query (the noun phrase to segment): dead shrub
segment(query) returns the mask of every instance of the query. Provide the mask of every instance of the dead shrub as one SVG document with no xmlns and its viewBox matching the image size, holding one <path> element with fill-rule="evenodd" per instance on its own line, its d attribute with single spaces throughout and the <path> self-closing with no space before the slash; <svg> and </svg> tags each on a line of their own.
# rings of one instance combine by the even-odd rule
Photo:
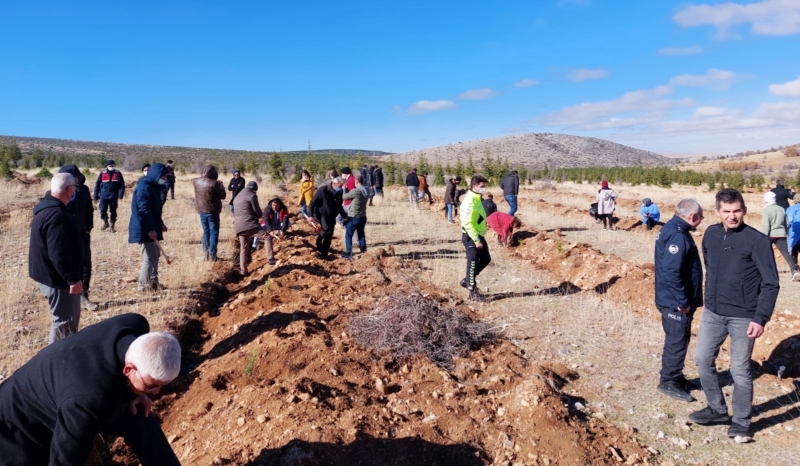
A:
<svg viewBox="0 0 800 466">
<path fill-rule="evenodd" d="M 436 365 L 446 370 L 453 370 L 455 357 L 464 356 L 471 350 L 477 349 L 482 345 L 496 341 L 499 336 L 497 331 L 485 323 L 473 320 L 454 307 L 443 305 L 434 299 L 424 295 L 418 290 L 409 291 L 403 290 L 382 298 L 372 312 L 351 316 L 348 325 L 355 341 L 360 345 L 379 351 L 386 351 L 396 360 L 419 355 L 425 355 Z"/>
</svg>

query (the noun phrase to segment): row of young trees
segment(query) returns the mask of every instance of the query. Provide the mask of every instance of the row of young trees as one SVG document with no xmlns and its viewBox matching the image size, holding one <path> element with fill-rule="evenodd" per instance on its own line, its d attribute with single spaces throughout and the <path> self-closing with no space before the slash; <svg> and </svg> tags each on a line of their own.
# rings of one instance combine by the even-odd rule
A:
<svg viewBox="0 0 800 466">
<path fill-rule="evenodd" d="M 599 183 L 603 178 L 613 183 L 627 183 L 633 185 L 655 185 L 668 188 L 675 184 L 689 186 L 696 186 L 706 185 L 711 190 L 727 187 L 741 190 L 745 187 L 762 190 L 768 184 L 762 173 L 751 173 L 746 176 L 740 171 L 706 173 L 669 167 L 586 167 L 582 168 L 560 168 L 551 170 L 547 168 L 531 172 L 531 180 L 554 180 L 558 182 L 570 181 L 575 182 Z M 800 187 L 800 170 L 794 178 L 785 180 L 787 185 Z"/>
</svg>

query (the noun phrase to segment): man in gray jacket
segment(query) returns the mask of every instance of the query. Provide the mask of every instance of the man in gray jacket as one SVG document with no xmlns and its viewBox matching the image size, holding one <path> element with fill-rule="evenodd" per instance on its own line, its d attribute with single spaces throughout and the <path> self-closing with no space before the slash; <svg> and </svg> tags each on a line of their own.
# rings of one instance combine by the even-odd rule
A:
<svg viewBox="0 0 800 466">
<path fill-rule="evenodd" d="M 352 200 L 348 214 L 350 220 L 346 225 L 345 241 L 346 251 L 341 256 L 347 259 L 352 259 L 352 237 L 355 232 L 358 236 L 359 246 L 362 253 L 366 252 L 367 247 L 364 230 L 367 220 L 366 211 L 369 198 L 367 189 L 363 185 L 363 180 L 360 173 L 354 174 L 356 187 L 352 190 L 342 196 L 342 200 Z"/>
<path fill-rule="evenodd" d="M 259 223 L 262 213 L 257 196 L 258 184 L 252 180 L 234 199 L 234 230 L 239 240 L 240 250 L 240 271 L 243 276 L 248 276 L 247 267 L 251 259 L 250 246 L 251 240 L 254 236 L 265 243 L 265 249 L 269 265 L 275 264 L 272 247 L 272 238 Z"/>
<path fill-rule="evenodd" d="M 506 174 L 501 181 L 500 186 L 503 191 L 504 198 L 508 202 L 510 210 L 508 214 L 514 216 L 517 210 L 517 197 L 519 189 L 519 178 L 517 170 L 513 170 Z"/>
</svg>

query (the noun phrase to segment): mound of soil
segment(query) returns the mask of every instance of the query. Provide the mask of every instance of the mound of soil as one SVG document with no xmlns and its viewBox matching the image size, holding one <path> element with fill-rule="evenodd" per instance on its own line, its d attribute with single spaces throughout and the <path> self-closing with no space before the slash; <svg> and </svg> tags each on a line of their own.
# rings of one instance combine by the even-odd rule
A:
<svg viewBox="0 0 800 466">
<path fill-rule="evenodd" d="M 183 464 L 379 465 L 611 464 L 621 460 L 631 464 L 649 464 L 650 454 L 628 433 L 569 408 L 575 403 L 558 391 L 565 381 L 577 375 L 560 365 L 547 367 L 530 364 L 518 348 L 506 340 L 481 347 L 456 360 L 452 371 L 444 371 L 422 356 L 401 360 L 357 346 L 348 332 L 348 317 L 371 311 L 382 297 L 404 290 L 422 294 L 472 316 L 470 308 L 441 289 L 413 282 L 408 276 L 420 265 L 394 257 L 392 249 L 371 251 L 354 260 L 320 261 L 312 256 L 313 233 L 305 226 L 277 246 L 278 265 L 269 267 L 259 251 L 250 276 L 240 280 L 231 273 L 221 279 L 217 295 L 223 299 L 216 305 L 207 300 L 196 320 L 188 326 L 184 340 L 190 342 L 197 369 L 173 382 L 156 403 L 167 435 Z M 117 442 L 116 460 L 126 465 L 135 462 Z"/>
<path fill-rule="evenodd" d="M 535 267 L 546 270 L 557 277 L 561 281 L 560 292 L 572 292 L 592 290 L 617 303 L 627 303 L 635 312 L 646 313 L 656 312 L 652 300 L 652 291 L 654 276 L 652 264 L 639 265 L 624 260 L 613 254 L 606 254 L 586 243 L 574 244 L 566 241 L 559 230 L 552 232 L 541 232 L 534 230 L 521 230 L 514 233 L 515 242 L 519 245 L 512 249 L 514 255 L 522 259 L 530 261 Z"/>
<path fill-rule="evenodd" d="M 12 177 L 10 181 L 16 183 L 26 185 L 30 185 L 39 184 L 43 182 L 43 178 L 35 177 L 29 177 L 24 173 L 12 170 Z"/>
</svg>

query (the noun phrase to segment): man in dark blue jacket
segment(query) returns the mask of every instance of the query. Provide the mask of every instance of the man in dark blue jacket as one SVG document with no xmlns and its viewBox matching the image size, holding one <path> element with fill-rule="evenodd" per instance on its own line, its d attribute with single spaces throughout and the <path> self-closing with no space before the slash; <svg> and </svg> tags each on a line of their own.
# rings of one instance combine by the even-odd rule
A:
<svg viewBox="0 0 800 466">
<path fill-rule="evenodd" d="M 309 206 L 309 217 L 317 220 L 321 227 L 316 242 L 316 247 L 321 259 L 325 260 L 329 260 L 329 251 L 335 228 L 337 215 L 347 218 L 347 214 L 344 209 L 343 204 L 342 180 L 338 177 L 334 177 L 330 184 L 326 184 L 318 188 Z"/>
<path fill-rule="evenodd" d="M 661 229 L 655 243 L 655 303 L 662 315 L 662 326 L 665 333 L 660 380 L 657 390 L 663 394 L 684 401 L 695 401 L 688 392 L 689 388 L 683 370 L 691 334 L 691 324 L 695 310 L 703 304 L 702 291 L 702 267 L 698 249 L 690 233 L 700 224 L 703 218 L 703 210 L 695 199 L 683 199 L 677 205 L 675 215 Z"/>
<path fill-rule="evenodd" d="M 118 200 L 124 198 L 125 186 L 124 179 L 121 172 L 116 170 L 114 159 L 105 161 L 106 169 L 102 170 L 97 179 L 94 190 L 94 201 L 100 201 L 99 207 L 101 218 L 104 223 L 101 229 L 105 230 L 110 228 L 111 232 L 115 232 L 115 224 L 117 217 L 117 212 Z M 109 223 L 109 212 L 110 210 L 110 226 Z"/>
<path fill-rule="evenodd" d="M 702 243 L 703 257 L 706 270 L 704 310 L 699 327 L 695 357 L 708 406 L 689 415 L 690 420 L 698 424 L 730 423 L 728 437 L 748 437 L 752 435 L 750 427 L 752 413 L 753 381 L 751 358 L 755 340 L 763 334 L 765 325 L 771 318 L 779 291 L 779 282 L 776 264 L 769 237 L 744 223 L 743 219 L 747 211 L 742 195 L 736 189 L 726 188 L 716 194 L 715 212 L 722 222 L 707 228 Z M 719 383 L 716 362 L 722 344 L 730 336 L 730 370 L 734 383 L 732 398 L 733 417 L 728 416 L 727 405 Z"/>
<path fill-rule="evenodd" d="M 171 381 L 179 374 L 181 349 L 178 341 L 171 335 L 159 332 L 149 333 L 149 324 L 143 316 L 136 314 L 122 314 L 91 326 L 42 350 L 0 385 L 0 466 L 84 465 L 92 450 L 95 437 L 98 433 L 122 437 L 143 466 L 171 466 L 180 464 L 151 411 L 152 402 L 147 395 L 158 393 L 162 385 Z"/>
<path fill-rule="evenodd" d="M 52 343 L 76 332 L 79 328 L 80 312 L 80 296 L 83 290 L 81 278 L 81 261 L 78 226 L 73 215 L 67 208 L 67 204 L 75 198 L 78 186 L 74 176 L 68 173 L 57 173 L 51 180 L 51 188 L 34 209 L 29 248 L 29 275 L 36 283 L 42 294 L 47 298 L 52 315 L 49 342 Z"/>
<path fill-rule="evenodd" d="M 168 171 L 166 166 L 156 162 L 137 183 L 132 199 L 129 229 L 129 243 L 138 243 L 142 254 L 142 265 L 140 273 L 138 287 L 139 291 L 149 290 L 158 291 L 164 288 L 158 283 L 158 262 L 160 255 L 160 251 L 156 242 L 163 240 L 163 232 L 167 232 L 167 227 L 162 220 L 162 206 L 160 194 L 161 187 L 167 182 Z"/>
</svg>

